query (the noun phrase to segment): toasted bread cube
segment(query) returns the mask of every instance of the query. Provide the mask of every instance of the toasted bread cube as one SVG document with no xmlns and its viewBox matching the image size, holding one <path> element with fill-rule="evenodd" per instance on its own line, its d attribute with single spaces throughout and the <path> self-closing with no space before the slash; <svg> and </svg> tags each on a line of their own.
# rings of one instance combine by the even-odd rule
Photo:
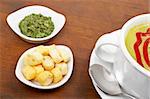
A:
<svg viewBox="0 0 150 99">
<path fill-rule="evenodd" d="M 52 83 L 53 79 L 53 74 L 51 72 L 47 71 L 44 71 L 42 72 L 37 76 L 35 80 L 41 85 L 44 86 L 50 85 Z"/>
<path fill-rule="evenodd" d="M 27 65 L 34 66 L 42 63 L 43 57 L 41 53 L 37 52 L 35 52 L 27 54 L 24 58 L 24 65 Z"/>
<path fill-rule="evenodd" d="M 63 61 L 63 59 L 60 55 L 55 45 L 54 44 L 50 46 L 49 47 L 49 53 L 55 63 L 61 63 L 59 62 Z"/>
<path fill-rule="evenodd" d="M 60 81 L 61 81 L 61 80 L 63 77 L 61 72 L 59 68 L 55 68 L 51 70 L 51 74 L 52 73 L 54 77 L 53 82 L 56 83 Z"/>
<path fill-rule="evenodd" d="M 35 49 L 35 51 L 39 52 L 40 53 L 45 56 L 49 55 L 49 47 L 48 46 L 40 45 L 41 46 L 37 46 Z"/>
<path fill-rule="evenodd" d="M 67 74 L 68 70 L 67 63 L 63 62 L 55 65 L 57 69 L 57 66 L 60 70 L 63 76 Z"/>
<path fill-rule="evenodd" d="M 31 66 L 24 66 L 22 70 L 22 72 L 24 76 L 27 80 L 31 80 L 35 78 L 36 74 L 36 73 L 35 69 Z"/>
<path fill-rule="evenodd" d="M 45 70 L 49 70 L 49 71 L 54 68 L 54 61 L 48 56 L 44 56 L 42 63 L 43 66 Z"/>
<path fill-rule="evenodd" d="M 36 75 L 44 71 L 44 69 L 42 65 L 36 65 L 38 66 L 34 66 L 34 68 L 36 71 Z"/>
<path fill-rule="evenodd" d="M 68 62 L 70 58 L 68 54 L 65 50 L 61 49 L 58 49 L 60 55 L 63 59 L 64 62 Z"/>
</svg>

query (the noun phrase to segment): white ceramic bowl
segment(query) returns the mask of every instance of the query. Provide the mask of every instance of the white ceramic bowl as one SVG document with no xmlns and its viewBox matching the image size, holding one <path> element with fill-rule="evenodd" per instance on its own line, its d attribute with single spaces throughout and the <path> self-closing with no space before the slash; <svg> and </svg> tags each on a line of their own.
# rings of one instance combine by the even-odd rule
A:
<svg viewBox="0 0 150 99">
<path fill-rule="evenodd" d="M 68 53 L 70 57 L 70 61 L 68 63 L 68 72 L 61 81 L 55 84 L 52 84 L 48 86 L 44 86 L 38 85 L 34 83 L 31 81 L 26 80 L 23 74 L 22 73 L 22 69 L 24 65 L 23 64 L 23 60 L 24 56 L 25 56 L 29 53 L 34 51 L 35 47 L 33 48 L 31 48 L 24 52 L 19 59 L 16 66 L 15 74 L 18 80 L 19 80 L 23 83 L 29 86 L 39 89 L 53 89 L 61 86 L 67 82 L 71 76 L 73 69 L 73 54 L 70 48 L 66 46 L 62 45 L 58 45 L 56 46 L 58 49 L 62 49 L 64 50 Z"/>
<path fill-rule="evenodd" d="M 51 38 L 55 36 L 55 35 L 59 33 L 59 32 L 63 27 L 66 21 L 66 20 L 65 16 L 49 8 L 43 6 L 33 5 L 35 6 L 30 6 L 22 8 L 8 15 L 7 20 L 8 25 L 9 25 L 14 32 L 24 40 L 30 43 L 42 43 L 47 41 Z M 32 14 L 32 13 L 41 14 L 45 16 L 49 16 L 51 17 L 54 24 L 55 29 L 54 30 L 51 34 L 51 35 L 48 36 L 43 38 L 34 38 L 28 37 L 22 34 L 19 28 L 19 22 L 26 16 Z"/>
</svg>

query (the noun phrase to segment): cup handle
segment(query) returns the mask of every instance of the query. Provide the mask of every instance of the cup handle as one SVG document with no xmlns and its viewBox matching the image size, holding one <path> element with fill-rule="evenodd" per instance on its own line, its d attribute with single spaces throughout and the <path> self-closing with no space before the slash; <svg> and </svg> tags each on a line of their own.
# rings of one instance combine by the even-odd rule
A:
<svg viewBox="0 0 150 99">
<path fill-rule="evenodd" d="M 109 34 L 104 34 L 106 35 L 101 36 L 98 43 L 96 43 L 95 48 L 95 53 L 97 57 L 107 63 L 114 63 L 114 60 L 116 56 L 115 55 L 116 52 L 119 47 L 119 40 L 121 32 L 121 30 L 117 30 Z"/>
</svg>

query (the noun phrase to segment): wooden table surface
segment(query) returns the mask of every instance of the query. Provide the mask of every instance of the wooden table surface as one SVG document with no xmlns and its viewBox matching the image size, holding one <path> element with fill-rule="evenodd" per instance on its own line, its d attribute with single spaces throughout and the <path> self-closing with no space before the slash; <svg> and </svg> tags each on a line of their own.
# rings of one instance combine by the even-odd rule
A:
<svg viewBox="0 0 150 99">
<path fill-rule="evenodd" d="M 96 41 L 102 34 L 110 32 L 121 28 L 126 21 L 134 16 L 144 13 L 148 13 L 150 10 L 150 0 L 0 0 L 0 99 L 32 99 L 36 97 L 36 99 L 48 99 L 46 98 L 53 99 L 96 99 L 100 98 L 96 92 L 92 84 L 88 74 L 89 60 L 90 55 Z M 54 44 L 52 43 L 59 44 L 64 44 L 70 47 L 74 54 L 74 70 L 72 76 L 67 83 L 63 86 L 59 88 L 51 90 L 40 90 L 29 87 L 23 84 L 16 78 L 14 73 L 17 61 L 19 57 L 23 52 L 29 48 L 36 46 L 36 44 L 30 44 L 26 42 L 21 39 L 11 30 L 6 21 L 7 15 L 14 11 L 26 6 L 33 5 L 35 4 L 38 5 L 43 5 L 53 9 L 65 15 L 67 19 L 67 21 L 64 27 L 57 36 L 50 40 L 43 45 Z"/>
</svg>

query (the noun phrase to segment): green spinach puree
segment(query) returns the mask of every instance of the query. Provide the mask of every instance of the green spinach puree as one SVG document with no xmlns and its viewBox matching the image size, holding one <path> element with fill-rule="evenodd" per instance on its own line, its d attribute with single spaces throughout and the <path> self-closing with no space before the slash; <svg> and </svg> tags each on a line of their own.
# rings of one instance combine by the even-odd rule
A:
<svg viewBox="0 0 150 99">
<path fill-rule="evenodd" d="M 49 36 L 53 31 L 54 29 L 54 24 L 51 19 L 51 17 L 47 17 L 42 15 L 43 14 L 31 14 L 27 16 L 22 20 L 21 21 L 19 24 L 19 27 L 22 33 L 23 34 L 29 37 L 34 38 L 41 38 Z"/>
</svg>

